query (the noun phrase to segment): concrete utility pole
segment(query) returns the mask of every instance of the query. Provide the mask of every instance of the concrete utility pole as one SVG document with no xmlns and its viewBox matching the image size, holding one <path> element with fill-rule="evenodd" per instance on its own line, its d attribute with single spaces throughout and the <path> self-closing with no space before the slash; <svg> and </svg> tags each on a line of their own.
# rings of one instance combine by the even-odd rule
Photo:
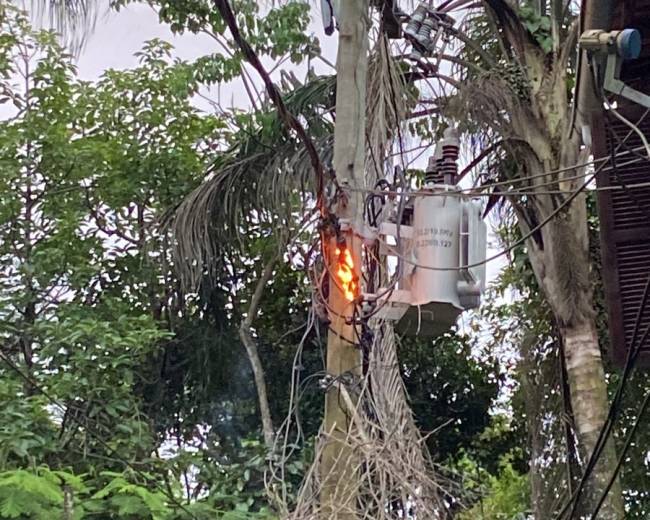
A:
<svg viewBox="0 0 650 520">
<path fill-rule="evenodd" d="M 338 16 L 339 38 L 337 61 L 337 83 L 335 137 L 333 165 L 339 185 L 343 188 L 344 196 L 339 200 L 334 212 L 343 226 L 338 242 L 336 237 L 329 237 L 326 246 L 327 260 L 329 267 L 329 303 L 330 328 L 327 346 L 327 373 L 334 378 L 343 375 L 358 376 L 361 372 L 361 356 L 355 326 L 351 323 L 355 306 L 354 299 L 360 294 L 361 242 L 352 230 L 359 229 L 363 221 L 363 195 L 357 191 L 346 191 L 346 187 L 360 188 L 364 186 L 366 86 L 368 43 L 368 0 L 341 0 Z M 324 423 L 325 434 L 329 436 L 321 457 L 321 504 L 324 520 L 348 520 L 358 518 L 355 510 L 358 485 L 358 469 L 354 454 L 346 442 L 346 438 L 352 426 L 350 413 L 340 395 L 338 379 L 330 387 L 326 395 Z"/>
</svg>

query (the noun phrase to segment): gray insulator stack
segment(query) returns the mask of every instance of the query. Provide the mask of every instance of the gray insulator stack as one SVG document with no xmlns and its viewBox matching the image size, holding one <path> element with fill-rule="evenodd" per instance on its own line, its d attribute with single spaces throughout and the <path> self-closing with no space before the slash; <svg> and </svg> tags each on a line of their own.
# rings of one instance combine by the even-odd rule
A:
<svg viewBox="0 0 650 520">
<path fill-rule="evenodd" d="M 404 31 L 407 36 L 416 39 L 420 28 L 420 26 L 425 19 L 427 15 L 428 9 L 427 5 L 422 1 L 418 6 L 413 14 L 410 19 Z"/>
<path fill-rule="evenodd" d="M 421 23 L 416 38 L 417 42 L 428 51 L 431 51 L 433 48 L 433 42 L 431 38 L 432 32 L 436 25 L 436 23 L 433 18 L 428 18 Z"/>
</svg>

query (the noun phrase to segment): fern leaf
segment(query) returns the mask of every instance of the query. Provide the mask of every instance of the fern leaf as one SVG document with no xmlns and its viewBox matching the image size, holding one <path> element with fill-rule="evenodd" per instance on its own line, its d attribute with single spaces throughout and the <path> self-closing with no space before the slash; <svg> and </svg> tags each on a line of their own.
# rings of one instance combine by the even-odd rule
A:
<svg viewBox="0 0 650 520">
<path fill-rule="evenodd" d="M 19 518 L 25 511 L 16 493 L 12 493 L 5 497 L 0 504 L 0 515 L 3 518 Z"/>
</svg>

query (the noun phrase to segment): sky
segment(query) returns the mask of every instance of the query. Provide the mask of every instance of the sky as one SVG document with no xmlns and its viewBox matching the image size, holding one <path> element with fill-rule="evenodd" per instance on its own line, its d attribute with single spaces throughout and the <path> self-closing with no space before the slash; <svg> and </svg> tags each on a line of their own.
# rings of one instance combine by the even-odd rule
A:
<svg viewBox="0 0 650 520">
<path fill-rule="evenodd" d="M 143 42 L 155 38 L 165 39 L 175 46 L 175 56 L 184 59 L 190 59 L 214 52 L 215 43 L 207 35 L 188 35 L 178 36 L 173 34 L 166 25 L 160 24 L 156 13 L 149 5 L 134 3 L 123 8 L 118 12 L 111 10 L 99 14 L 95 29 L 88 37 L 87 44 L 78 59 L 79 74 L 84 79 L 91 80 L 96 79 L 108 68 L 124 69 L 137 66 L 137 59 L 134 55 L 142 46 Z"/>
<path fill-rule="evenodd" d="M 96 80 L 108 68 L 123 69 L 137 66 L 137 59 L 134 55 L 142 46 L 145 41 L 157 38 L 170 42 L 174 46 L 173 57 L 185 60 L 192 60 L 218 51 L 219 47 L 209 35 L 188 33 L 181 35 L 174 35 L 167 25 L 159 23 L 157 14 L 152 7 L 141 3 L 134 3 L 126 6 L 119 11 L 107 10 L 100 12 L 95 29 L 89 36 L 86 44 L 77 61 L 79 75 L 84 80 Z M 249 103 L 247 95 L 241 85 L 236 83 L 203 93 L 214 99 L 219 97 L 224 106 L 247 107 Z M 336 36 L 327 37 L 324 33 L 319 11 L 313 8 L 310 29 L 318 38 L 324 55 L 329 61 L 334 62 L 336 58 Z M 317 74 L 331 73 L 331 68 L 321 61 L 314 61 L 311 65 Z M 205 100 L 197 99 L 196 103 L 199 108 L 209 111 L 211 106 Z M 292 67 L 298 78 L 302 79 L 306 71 L 306 67 Z M 257 81 L 258 75 L 252 70 L 251 75 Z M 261 89 L 261 80 L 257 84 Z"/>
</svg>

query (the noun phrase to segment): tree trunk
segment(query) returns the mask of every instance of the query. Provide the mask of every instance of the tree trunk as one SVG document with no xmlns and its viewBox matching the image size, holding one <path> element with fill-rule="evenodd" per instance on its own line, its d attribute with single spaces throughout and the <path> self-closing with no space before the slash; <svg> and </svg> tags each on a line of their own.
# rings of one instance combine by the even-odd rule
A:
<svg viewBox="0 0 650 520">
<path fill-rule="evenodd" d="M 561 212 L 540 230 L 540 235 L 534 240 L 529 240 L 529 255 L 538 282 L 543 289 L 559 328 L 563 343 L 572 408 L 583 468 L 593 452 L 596 441 L 607 416 L 609 405 L 606 382 L 597 333 L 593 297 L 591 286 L 586 203 L 583 195 L 577 197 L 565 211 Z M 585 514 L 590 514 L 605 488 L 616 462 L 614 440 L 610 437 L 580 499 Z M 624 518 L 624 512 L 620 484 L 618 479 L 610 491 L 598 518 L 605 520 L 616 520 Z M 540 220 L 547 215 L 540 211 Z M 543 201 L 538 204 L 543 208 Z M 523 230 L 528 228 L 523 224 Z"/>
<path fill-rule="evenodd" d="M 73 520 L 74 516 L 74 497 L 72 488 L 67 484 L 63 486 L 64 501 L 63 502 L 63 520 Z"/>
<path fill-rule="evenodd" d="M 537 335 L 531 330 L 527 330 L 523 335 L 520 346 L 521 358 L 518 369 L 520 374 L 522 390 L 527 397 L 524 401 L 525 416 L 528 433 L 528 442 L 530 449 L 529 476 L 531 491 L 531 509 L 536 520 L 542 520 L 549 510 L 544 510 L 545 500 L 544 472 L 541 463 L 544 446 L 543 432 L 540 423 L 542 393 L 544 388 L 540 388 L 541 379 L 538 374 L 539 367 L 535 366 L 533 351 L 538 339 Z"/>
<path fill-rule="evenodd" d="M 562 327 L 561 332 L 564 342 L 567 373 L 575 424 L 580 443 L 583 461 L 587 461 L 593 452 L 601 429 L 606 419 L 609 404 L 607 394 L 607 389 L 595 322 L 592 318 L 581 322 Z M 613 439 L 611 435 L 587 484 L 582 503 L 589 505 L 583 509 L 585 514 L 590 514 L 595 504 L 603 493 L 617 460 Z M 617 479 L 599 513 L 598 520 L 623 519 L 624 515 L 620 484 Z"/>
<path fill-rule="evenodd" d="M 366 87 L 368 0 L 344 0 L 340 2 L 339 43 L 337 61 L 337 80 L 334 167 L 338 182 L 343 187 L 363 187 L 364 181 Z M 321 519 L 326 520 L 348 520 L 357 518 L 356 503 L 358 473 L 354 454 L 346 441 L 352 427 L 348 412 L 340 394 L 339 385 L 344 383 L 340 379 L 337 384 L 331 384 L 326 395 L 323 429 L 326 438 L 320 462 L 321 494 Z M 341 232 L 340 236 L 328 236 L 325 246 L 329 271 L 329 292 L 330 326 L 327 345 L 327 374 L 335 379 L 343 375 L 354 378 L 360 376 L 361 358 L 357 343 L 358 334 L 352 321 L 355 313 L 355 302 L 351 302 L 341 290 L 341 282 L 336 278 L 338 258 L 335 250 L 344 247 L 351 253 L 353 262 L 353 276 L 360 282 L 361 240 L 349 229 Z M 337 202 L 336 216 L 355 227 L 362 222 L 363 200 L 358 190 L 343 194 Z"/>
<path fill-rule="evenodd" d="M 258 313 L 260 301 L 265 287 L 273 274 L 273 270 L 278 258 L 277 255 L 267 263 L 258 281 L 250 302 L 246 317 L 240 324 L 239 333 L 240 339 L 244 345 L 252 368 L 257 392 L 264 439 L 266 446 L 269 451 L 273 449 L 275 438 L 267 392 L 263 367 L 259 355 L 256 343 L 251 332 L 252 324 Z"/>
</svg>

